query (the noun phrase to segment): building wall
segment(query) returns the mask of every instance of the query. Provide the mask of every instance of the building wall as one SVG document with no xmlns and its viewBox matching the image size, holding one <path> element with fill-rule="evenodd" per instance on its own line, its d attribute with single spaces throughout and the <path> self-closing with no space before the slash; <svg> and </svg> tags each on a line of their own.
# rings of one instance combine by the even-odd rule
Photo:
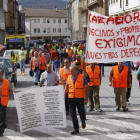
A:
<svg viewBox="0 0 140 140">
<path fill-rule="evenodd" d="M 137 8 L 140 7 L 140 0 L 128 0 L 128 6 L 126 6 L 126 4 L 127 0 L 119 0 L 115 0 L 115 3 L 112 2 L 111 4 L 111 0 L 110 0 L 109 7 L 109 14 L 111 15 L 115 15 L 117 13 L 123 13 L 123 8 L 124 6 L 124 10 L 127 10 L 125 11 L 130 10 L 131 11 L 132 10 L 137 7 Z M 124 5 L 123 6 L 123 1 L 124 1 Z M 120 2 L 122 1 L 122 5 Z"/>
<path fill-rule="evenodd" d="M 31 27 L 31 38 L 53 38 L 70 37 L 70 30 L 68 30 L 68 23 L 65 23 L 65 20 L 67 20 L 67 18 L 60 18 L 61 19 L 61 23 L 58 23 L 58 18 L 52 18 L 54 19 L 50 18 L 34 17 L 30 19 L 31 18 L 26 17 L 25 20 L 25 28 L 26 36 L 29 37 L 30 37 L 30 25 Z M 58 32 L 58 28 L 61 28 L 61 33 Z M 54 27 L 56 30 L 56 32 L 53 32 Z M 53 20 L 56 20 L 56 23 L 53 23 Z M 39 34 L 38 29 L 40 29 L 40 33 Z M 50 32 L 48 34 L 48 30 L 49 28 Z M 47 20 L 49 20 L 49 24 L 48 22 L 47 24 Z M 46 29 L 46 32 L 44 32 L 44 29 Z M 44 23 L 44 19 L 46 22 L 46 23 Z M 35 34 L 35 30 L 37 31 Z M 31 25 L 30 23 L 31 20 Z M 67 29 L 67 33 L 66 31 Z"/>
</svg>

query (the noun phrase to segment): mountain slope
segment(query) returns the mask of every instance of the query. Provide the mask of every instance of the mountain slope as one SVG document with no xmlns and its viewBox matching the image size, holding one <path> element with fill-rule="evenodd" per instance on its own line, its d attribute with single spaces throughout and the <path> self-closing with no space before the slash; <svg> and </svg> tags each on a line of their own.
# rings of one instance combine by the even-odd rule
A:
<svg viewBox="0 0 140 140">
<path fill-rule="evenodd" d="M 56 5 L 58 9 L 65 9 L 66 8 L 66 4 L 67 4 L 69 0 L 18 0 L 18 4 L 21 5 L 22 5 L 23 9 L 24 7 L 39 8 L 50 8 L 48 9 L 53 8 L 54 8 Z"/>
</svg>

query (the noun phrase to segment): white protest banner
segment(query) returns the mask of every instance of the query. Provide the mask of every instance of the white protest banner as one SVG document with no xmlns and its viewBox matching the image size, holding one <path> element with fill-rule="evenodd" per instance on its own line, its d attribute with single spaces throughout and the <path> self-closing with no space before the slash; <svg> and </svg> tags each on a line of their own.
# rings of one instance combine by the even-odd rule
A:
<svg viewBox="0 0 140 140">
<path fill-rule="evenodd" d="M 124 16 L 108 17 L 99 14 L 91 11 L 88 11 L 88 22 L 87 37 L 86 58 L 86 62 L 96 62 L 105 63 L 110 62 L 129 61 L 136 60 L 140 59 L 140 12 L 138 11 Z"/>
<path fill-rule="evenodd" d="M 16 106 L 18 117 L 20 127 L 20 131 L 23 132 L 39 127 L 46 128 L 50 127 L 59 128 L 66 128 L 66 116 L 65 112 L 64 95 L 63 87 L 61 86 L 54 86 L 52 87 L 48 87 L 36 88 L 21 92 L 14 95 L 15 99 Z"/>
</svg>

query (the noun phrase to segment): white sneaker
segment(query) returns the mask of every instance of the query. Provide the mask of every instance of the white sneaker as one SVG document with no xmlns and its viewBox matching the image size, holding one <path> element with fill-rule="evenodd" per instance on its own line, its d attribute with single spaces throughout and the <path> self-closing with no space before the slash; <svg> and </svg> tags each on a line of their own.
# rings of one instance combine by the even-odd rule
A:
<svg viewBox="0 0 140 140">
<path fill-rule="evenodd" d="M 100 112 L 102 112 L 102 109 L 95 109 L 95 111 Z"/>
</svg>

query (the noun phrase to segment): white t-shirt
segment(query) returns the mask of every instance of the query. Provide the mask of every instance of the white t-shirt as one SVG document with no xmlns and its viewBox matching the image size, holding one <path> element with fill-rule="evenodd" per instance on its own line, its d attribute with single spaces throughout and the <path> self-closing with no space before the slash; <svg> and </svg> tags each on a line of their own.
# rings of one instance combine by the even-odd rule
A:
<svg viewBox="0 0 140 140">
<path fill-rule="evenodd" d="M 21 50 L 21 60 L 24 60 L 24 51 Z"/>
<path fill-rule="evenodd" d="M 59 80 L 59 79 L 58 75 L 54 72 L 52 71 L 51 73 L 47 73 L 47 71 L 43 72 L 41 76 L 40 81 L 43 82 L 43 86 L 47 86 L 45 87 L 50 86 L 54 86 Z"/>
</svg>

